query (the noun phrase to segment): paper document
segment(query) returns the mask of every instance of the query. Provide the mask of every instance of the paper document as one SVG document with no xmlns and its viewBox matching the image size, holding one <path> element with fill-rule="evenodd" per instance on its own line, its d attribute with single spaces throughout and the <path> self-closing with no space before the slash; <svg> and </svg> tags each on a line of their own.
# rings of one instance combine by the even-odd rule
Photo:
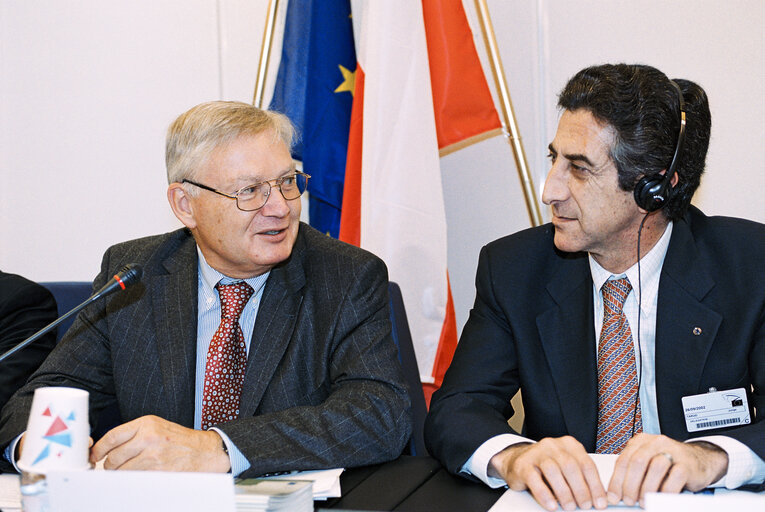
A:
<svg viewBox="0 0 765 512">
<path fill-rule="evenodd" d="M 507 511 L 520 512 L 535 512 L 544 511 L 545 509 L 539 505 L 528 491 L 519 492 L 508 489 L 500 498 L 490 510 L 489 512 L 503 512 Z M 618 456 L 611 454 L 590 454 L 598 470 L 598 471 L 605 490 L 611 478 L 614 468 L 616 460 Z M 630 510 L 643 510 L 637 505 L 631 507 L 621 503 L 617 505 L 610 505 L 607 509 Z M 708 498 L 712 495 L 702 496 L 696 496 L 691 493 L 684 493 L 681 495 L 662 495 L 665 496 L 675 496 L 680 499 L 691 498 Z M 685 509 L 684 501 L 682 506 L 674 505 L 674 508 L 661 508 L 656 510 L 671 512 L 676 512 L 679 510 L 690 510 L 690 507 Z M 646 499 L 648 505 L 648 496 Z M 694 512 L 698 512 L 694 508 Z"/>
<path fill-rule="evenodd" d="M 676 512 L 684 510 L 691 510 L 695 512 L 718 512 L 722 510 L 739 511 L 760 511 L 765 510 L 765 492 L 759 493 L 721 489 L 716 489 L 713 495 L 707 494 L 694 494 L 684 493 L 680 494 L 650 493 L 646 495 L 646 512 Z"/>
<path fill-rule="evenodd" d="M 312 481 L 306 480 L 244 479 L 236 483 L 235 488 L 236 508 L 238 512 L 313 512 Z"/>
<path fill-rule="evenodd" d="M 340 476 L 345 468 L 335 468 L 337 469 L 306 471 L 301 471 L 291 472 L 287 474 L 269 477 L 265 479 L 291 480 L 309 480 L 313 482 L 313 500 L 325 500 L 329 498 L 337 497 L 341 497 Z"/>
<path fill-rule="evenodd" d="M 0 509 L 4 511 L 8 510 L 8 511 L 21 508 L 20 480 L 20 475 L 8 474 L 2 474 L 0 477 Z"/>
<path fill-rule="evenodd" d="M 508 489 L 491 508 L 489 512 L 532 512 L 547 511 L 543 507 L 539 505 L 528 491 L 515 491 Z M 592 455 L 605 489 L 607 485 L 613 472 L 616 455 L 594 454 Z M 610 505 L 607 509 L 632 510 L 642 510 L 638 505 L 630 507 L 623 504 L 618 505 Z"/>
<path fill-rule="evenodd" d="M 224 512 L 235 512 L 233 479 L 230 474 L 210 473 L 142 471 L 71 471 L 67 472 L 54 472 L 47 475 L 48 492 L 51 509 L 57 512 L 134 512 L 164 512 L 171 503 L 173 509 L 191 512 L 208 512 L 212 510 Z"/>
</svg>

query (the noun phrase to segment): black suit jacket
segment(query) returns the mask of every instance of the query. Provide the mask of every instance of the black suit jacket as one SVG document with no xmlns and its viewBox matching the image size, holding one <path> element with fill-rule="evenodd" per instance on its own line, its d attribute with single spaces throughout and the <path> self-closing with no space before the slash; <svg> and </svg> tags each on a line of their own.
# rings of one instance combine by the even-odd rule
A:
<svg viewBox="0 0 765 512">
<path fill-rule="evenodd" d="M 255 323 L 241 399 L 240 418 L 219 426 L 253 465 L 242 477 L 283 470 L 357 466 L 390 460 L 400 454 L 411 433 L 409 399 L 398 362 L 388 313 L 387 272 L 383 261 L 369 253 L 325 236 L 302 223 L 291 257 L 270 271 Z M 0 418 L 0 446 L 4 446 L 24 429 L 34 387 L 49 385 L 80 387 L 89 391 L 92 414 L 116 403 L 125 422 L 151 413 L 187 427 L 193 427 L 197 322 L 198 259 L 195 241 L 188 230 L 183 229 L 168 234 L 120 244 L 108 249 L 94 287 L 99 288 L 124 264 L 135 261 L 144 267 L 142 283 L 86 308 L 40 370 L 10 402 Z"/>
<path fill-rule="evenodd" d="M 572 435 L 594 453 L 597 428 L 597 382 L 592 281 L 586 253 L 562 253 L 553 247 L 554 228 L 549 224 L 497 240 L 482 249 L 476 279 L 477 297 L 441 389 L 434 395 L 425 430 L 427 448 L 455 473 L 481 444 L 495 435 L 512 432 L 506 422 L 513 414 L 509 399 L 521 388 L 525 414 L 524 436 L 534 439 Z M 655 351 L 656 392 L 661 433 L 678 440 L 720 433 L 737 439 L 765 459 L 765 327 L 765 225 L 733 218 L 707 217 L 692 207 L 683 220 L 675 222 L 659 285 Z M 688 434 L 680 397 L 707 392 L 712 386 L 720 390 L 745 387 L 753 423 L 746 427 L 714 429 Z"/>
<path fill-rule="evenodd" d="M 57 310 L 56 303 L 51 293 L 44 287 L 21 276 L 0 271 L 0 354 L 5 352 L 57 319 Z M 0 363 L 0 409 L 6 403 L 13 393 L 21 387 L 47 356 L 55 345 L 56 339 L 55 329 Z"/>
</svg>

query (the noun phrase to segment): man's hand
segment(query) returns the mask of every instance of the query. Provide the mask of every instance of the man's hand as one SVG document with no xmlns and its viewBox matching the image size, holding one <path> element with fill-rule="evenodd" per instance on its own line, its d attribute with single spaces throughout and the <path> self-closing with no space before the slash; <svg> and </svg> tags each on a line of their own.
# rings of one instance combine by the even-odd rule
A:
<svg viewBox="0 0 765 512">
<path fill-rule="evenodd" d="M 536 501 L 547 510 L 554 511 L 559 503 L 564 510 L 574 510 L 577 506 L 582 509 L 590 509 L 593 505 L 598 509 L 604 509 L 607 505 L 606 493 L 601 482 L 596 466 L 582 445 L 571 436 L 559 438 L 545 438 L 534 444 L 523 443 L 511 446 L 491 458 L 489 465 L 489 475 L 503 478 L 513 490 L 520 491 L 528 489 Z"/>
<path fill-rule="evenodd" d="M 224 449 L 221 437 L 215 431 L 201 431 L 189 429 L 155 416 L 145 416 L 111 429 L 92 447 L 90 459 L 94 463 L 105 458 L 104 469 L 146 470 L 185 471 L 227 472 L 230 468 L 230 460 Z"/>
<path fill-rule="evenodd" d="M 678 493 L 685 489 L 692 491 L 698 491 L 717 481 L 727 473 L 728 463 L 727 453 L 719 447 L 703 441 L 686 443 L 679 442 L 662 435 L 638 434 L 629 441 L 617 460 L 611 480 L 608 486 L 608 501 L 613 505 L 623 500 L 625 504 L 631 506 L 638 502 L 643 506 L 645 494 L 649 492 L 661 492 Z"/>
</svg>

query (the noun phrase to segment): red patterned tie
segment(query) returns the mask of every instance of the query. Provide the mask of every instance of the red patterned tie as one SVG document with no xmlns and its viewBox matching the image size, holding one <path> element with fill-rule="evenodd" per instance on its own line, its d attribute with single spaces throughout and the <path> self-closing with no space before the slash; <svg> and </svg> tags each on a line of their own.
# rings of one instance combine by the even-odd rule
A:
<svg viewBox="0 0 765 512">
<path fill-rule="evenodd" d="M 624 303 L 631 289 L 628 278 L 608 281 L 603 286 L 604 320 L 598 347 L 598 371 L 599 405 L 596 453 L 620 453 L 632 435 L 634 418 L 634 433 L 642 432 L 642 423 L 633 340 L 628 322 L 623 310 Z"/>
<path fill-rule="evenodd" d="M 203 392 L 201 429 L 206 430 L 212 426 L 238 418 L 240 397 L 247 363 L 247 356 L 244 338 L 238 319 L 254 290 L 244 281 L 227 285 L 218 283 L 216 287 L 219 293 L 221 304 L 221 322 L 213 337 L 208 351 Z"/>
</svg>

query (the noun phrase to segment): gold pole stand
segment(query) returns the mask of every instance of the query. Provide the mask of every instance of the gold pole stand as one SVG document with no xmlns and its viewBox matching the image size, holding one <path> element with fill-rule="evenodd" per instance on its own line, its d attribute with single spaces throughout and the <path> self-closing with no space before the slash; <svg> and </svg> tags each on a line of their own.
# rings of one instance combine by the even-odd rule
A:
<svg viewBox="0 0 765 512">
<path fill-rule="evenodd" d="M 263 95 L 270 58 L 271 49 L 273 42 L 273 38 L 276 19 L 276 15 L 278 8 L 279 0 L 269 0 L 266 23 L 262 43 L 259 61 L 254 94 L 253 99 L 253 105 L 259 108 L 263 108 Z"/>
<path fill-rule="evenodd" d="M 513 109 L 507 84 L 486 0 L 475 0 L 476 10 L 481 28 L 484 41 L 490 61 L 495 84 L 500 100 L 504 122 L 509 131 L 509 142 L 512 147 L 515 161 L 522 187 L 529 216 L 533 227 L 542 225 L 542 218 L 531 174 L 530 174 L 517 123 Z"/>
</svg>

